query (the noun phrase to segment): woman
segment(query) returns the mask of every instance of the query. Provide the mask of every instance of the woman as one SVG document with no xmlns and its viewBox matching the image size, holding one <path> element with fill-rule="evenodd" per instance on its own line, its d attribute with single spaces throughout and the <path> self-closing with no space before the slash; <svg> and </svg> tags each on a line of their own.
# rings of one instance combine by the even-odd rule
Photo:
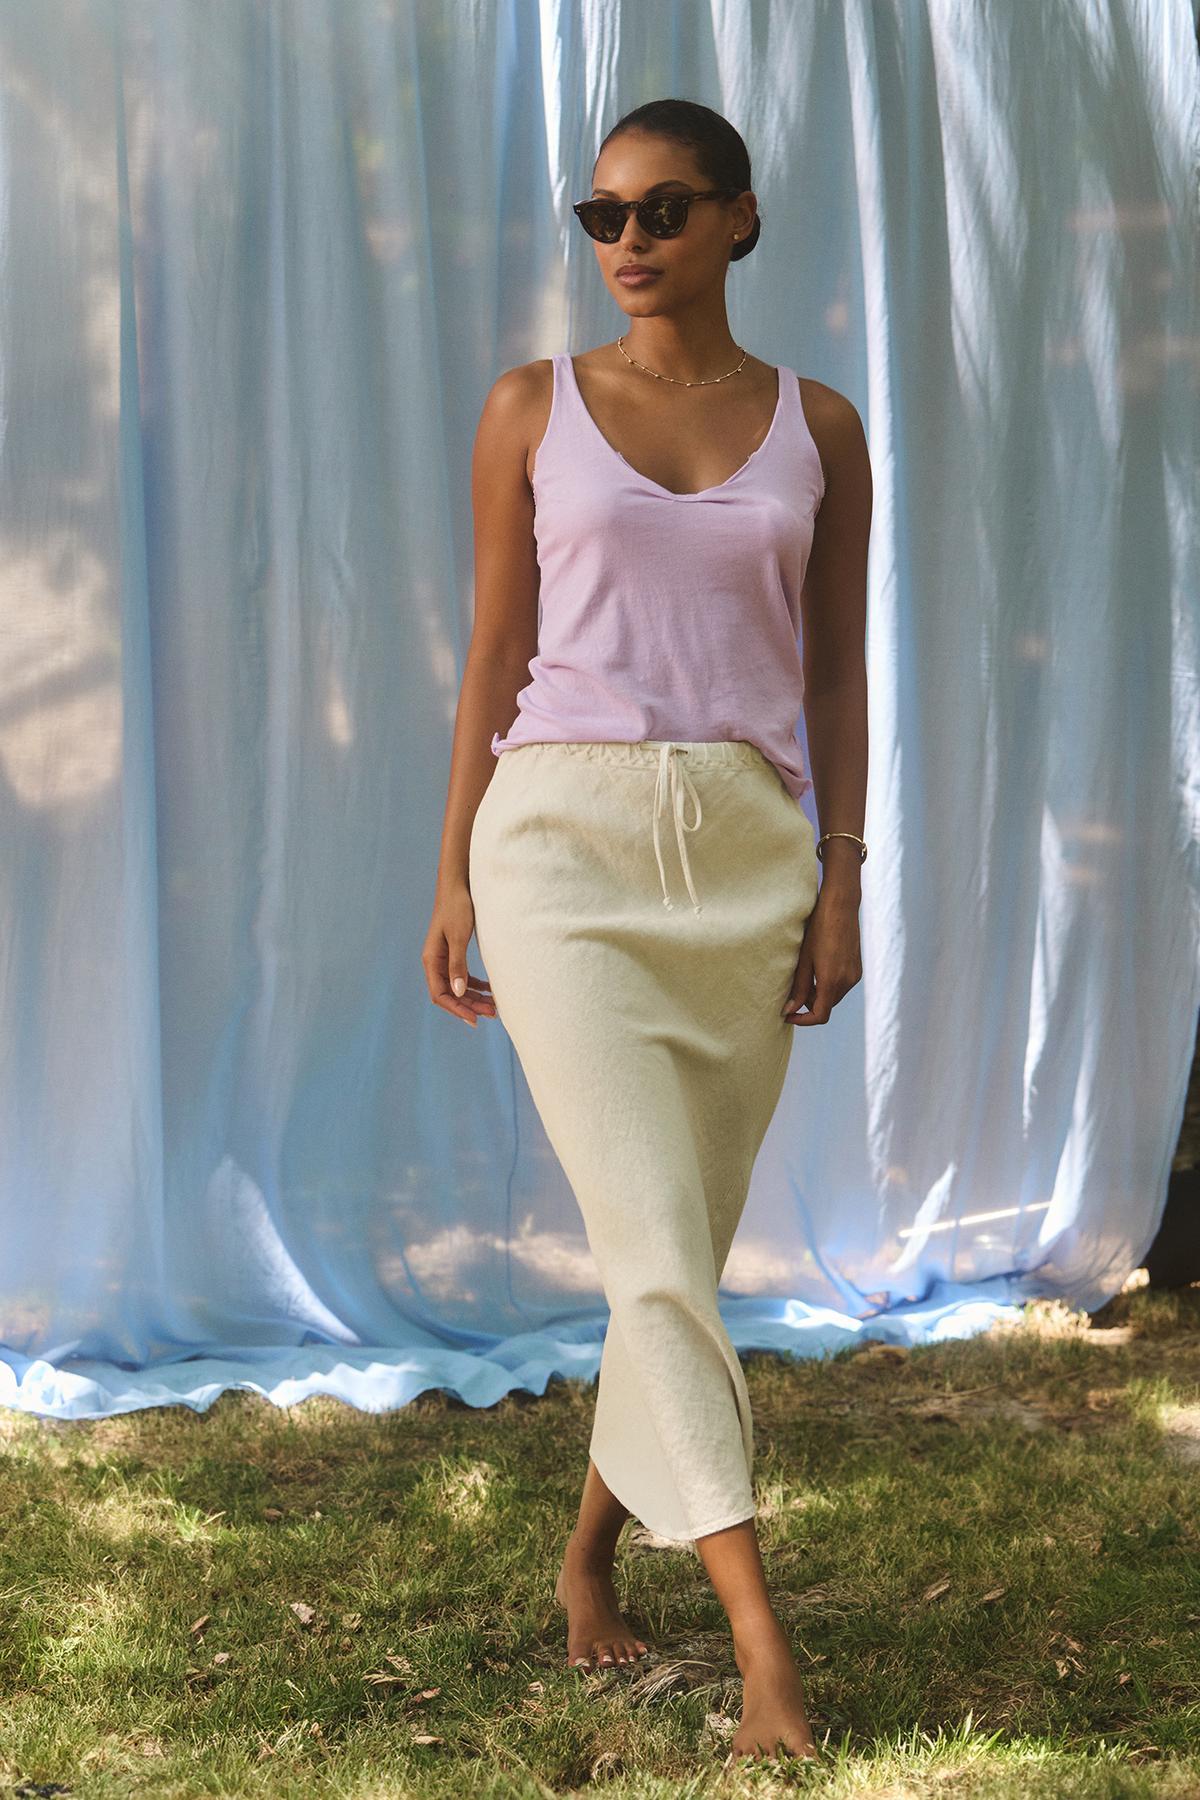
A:
<svg viewBox="0 0 1200 1800">
<path fill-rule="evenodd" d="M 610 1309 L 582 1505 L 556 1581 L 573 1666 L 635 1662 L 648 1648 L 622 1617 L 611 1577 L 616 1541 L 631 1514 L 665 1538 L 695 1544 L 730 1620 L 745 1699 L 733 1754 L 816 1754 L 796 1662 L 767 1594 L 754 1521 L 751 1413 L 742 1369 L 717 1308 L 717 1286 L 745 1200 L 754 1160 L 782 1089 L 795 1025 L 822 1024 L 861 975 L 858 923 L 866 784 L 865 588 L 873 484 L 856 408 L 836 391 L 750 356 L 730 335 L 723 292 L 728 266 L 756 245 L 760 229 L 745 143 L 729 122 L 702 105 L 667 98 L 626 114 L 600 146 L 591 199 L 574 207 L 629 329 L 612 344 L 507 370 L 492 386 L 480 419 L 473 460 L 477 607 L 458 711 L 435 908 L 422 959 L 432 1001 L 470 1024 L 498 1013 L 516 1048 L 539 1115 L 578 1201 Z M 798 800 L 812 788 L 825 830 L 819 844 Z M 474 930 L 488 976 L 469 973 L 466 947 Z M 803 698 L 812 778 L 794 735 Z"/>
</svg>

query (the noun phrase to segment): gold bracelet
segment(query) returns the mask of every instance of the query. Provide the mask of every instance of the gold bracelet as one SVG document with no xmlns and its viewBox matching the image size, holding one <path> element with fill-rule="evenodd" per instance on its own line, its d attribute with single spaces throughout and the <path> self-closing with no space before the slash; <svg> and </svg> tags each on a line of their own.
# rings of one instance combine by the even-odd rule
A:
<svg viewBox="0 0 1200 1800">
<path fill-rule="evenodd" d="M 860 864 L 866 860 L 867 848 L 865 841 L 855 834 L 844 832 L 826 832 L 818 840 L 816 846 L 816 854 L 819 860 L 823 862 L 822 844 L 832 837 L 842 837 L 851 838 L 861 846 Z"/>
</svg>

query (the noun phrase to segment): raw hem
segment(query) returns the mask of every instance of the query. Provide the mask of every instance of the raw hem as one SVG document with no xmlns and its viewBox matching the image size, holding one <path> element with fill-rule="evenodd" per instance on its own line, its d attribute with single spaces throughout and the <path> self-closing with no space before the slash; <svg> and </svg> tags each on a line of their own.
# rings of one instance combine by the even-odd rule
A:
<svg viewBox="0 0 1200 1800">
<path fill-rule="evenodd" d="M 744 1511 L 709 1524 L 693 1534 L 692 1538 L 683 1541 L 694 1543 L 697 1539 L 757 1517 L 757 1507 L 755 1506 L 748 1513 Z"/>
<path fill-rule="evenodd" d="M 694 1534 L 681 1536 L 673 1532 L 661 1529 L 624 1501 L 596 1459 L 593 1448 L 589 1444 L 589 1455 L 605 1485 L 631 1516 L 637 1518 L 644 1527 L 665 1541 L 685 1546 L 694 1544 L 696 1539 L 756 1517 L 757 1505 L 753 1504 L 749 1512 L 742 1510 L 726 1516 L 713 1523 L 707 1524 Z"/>
<path fill-rule="evenodd" d="M 710 1532 L 722 1532 L 732 1525 L 741 1525 L 745 1519 L 757 1519 L 757 1505 L 753 1505 L 748 1512 L 732 1512 L 712 1525 L 706 1525 L 687 1537 L 680 1537 L 677 1532 L 665 1532 L 621 1497 L 596 1460 L 596 1448 L 588 1443 L 588 1455 L 596 1465 L 596 1472 L 613 1499 L 617 1499 L 628 1513 L 656 1537 L 662 1537 L 667 1544 L 695 1544 L 697 1537 L 709 1537 Z"/>
<path fill-rule="evenodd" d="M 665 1541 L 681 1545 L 692 1545 L 698 1539 L 757 1516 L 757 1507 L 753 1507 L 750 1512 L 741 1511 L 707 1524 L 692 1534 L 683 1536 L 661 1529 L 639 1514 L 634 1514 L 648 1530 Z"/>
</svg>

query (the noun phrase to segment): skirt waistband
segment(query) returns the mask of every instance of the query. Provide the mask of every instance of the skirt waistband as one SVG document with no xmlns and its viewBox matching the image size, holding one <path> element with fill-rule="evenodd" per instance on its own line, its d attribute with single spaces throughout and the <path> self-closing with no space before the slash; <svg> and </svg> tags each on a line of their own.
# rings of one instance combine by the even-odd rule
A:
<svg viewBox="0 0 1200 1800">
<path fill-rule="evenodd" d="M 760 749 L 743 740 L 677 741 L 673 740 L 642 740 L 634 742 L 594 741 L 534 742 L 515 747 L 505 754 L 549 753 L 556 756 L 573 756 L 618 766 L 655 767 L 657 772 L 652 809 L 652 838 L 661 881 L 664 908 L 673 910 L 661 851 L 660 820 L 668 807 L 673 820 L 682 870 L 696 916 L 703 911 L 692 878 L 685 837 L 698 829 L 702 819 L 701 799 L 688 770 L 699 765 L 768 765 Z M 689 824 L 684 817 L 686 803 L 690 800 L 694 817 Z"/>
<path fill-rule="evenodd" d="M 743 740 L 710 740 L 702 741 L 646 740 L 630 742 L 608 740 L 604 741 L 536 741 L 514 746 L 505 754 L 551 753 L 557 755 L 570 755 L 621 766 L 656 767 L 660 762 L 664 747 L 670 743 L 673 752 L 686 758 L 689 764 L 754 765 L 766 761 L 758 747 Z"/>
</svg>

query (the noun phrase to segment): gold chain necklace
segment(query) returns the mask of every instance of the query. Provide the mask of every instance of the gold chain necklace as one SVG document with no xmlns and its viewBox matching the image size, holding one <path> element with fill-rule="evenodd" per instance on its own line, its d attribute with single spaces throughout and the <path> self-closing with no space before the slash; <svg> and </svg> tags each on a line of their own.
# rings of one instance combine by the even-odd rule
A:
<svg viewBox="0 0 1200 1800">
<path fill-rule="evenodd" d="M 616 340 L 618 349 L 628 362 L 632 365 L 657 378 L 673 382 L 679 385 L 711 385 L 722 381 L 739 372 L 747 358 L 749 352 L 744 350 L 739 365 L 722 376 L 699 381 L 685 381 L 665 375 L 649 369 L 631 357 L 623 348 L 623 334 Z"/>
</svg>

